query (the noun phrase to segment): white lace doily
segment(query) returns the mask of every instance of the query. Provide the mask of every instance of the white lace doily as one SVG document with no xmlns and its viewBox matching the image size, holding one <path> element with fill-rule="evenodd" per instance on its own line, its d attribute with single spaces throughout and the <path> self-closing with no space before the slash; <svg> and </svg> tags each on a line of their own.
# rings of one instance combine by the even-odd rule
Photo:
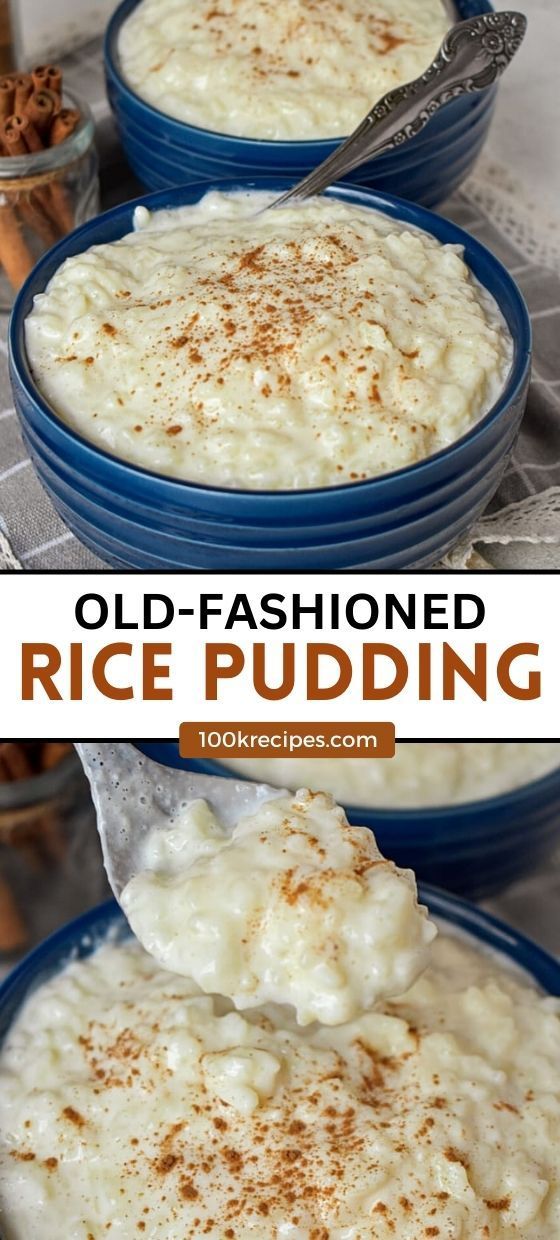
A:
<svg viewBox="0 0 560 1240">
<path fill-rule="evenodd" d="M 560 274 L 560 221 L 551 216 L 537 199 L 532 199 L 528 191 L 505 166 L 484 155 L 477 165 L 476 175 L 470 177 L 463 187 L 463 192 L 492 222 L 504 237 L 531 262 Z"/>
<path fill-rule="evenodd" d="M 21 571 L 22 565 L 15 555 L 12 549 L 8 539 L 0 528 L 0 571 Z"/>
<path fill-rule="evenodd" d="M 529 496 L 522 500 L 506 506 L 494 513 L 482 516 L 469 533 L 468 537 L 462 540 L 445 556 L 437 567 L 452 569 L 491 567 L 476 549 L 493 544 L 509 545 L 516 542 L 534 544 L 560 545 L 560 487 L 550 487 L 545 491 Z"/>
</svg>

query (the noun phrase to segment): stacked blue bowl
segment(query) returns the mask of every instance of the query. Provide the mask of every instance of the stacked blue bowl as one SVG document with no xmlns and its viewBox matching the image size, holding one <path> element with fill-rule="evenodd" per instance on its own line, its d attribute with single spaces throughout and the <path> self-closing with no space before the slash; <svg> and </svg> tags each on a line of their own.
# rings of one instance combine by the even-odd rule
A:
<svg viewBox="0 0 560 1240">
<path fill-rule="evenodd" d="M 515 881 L 526 877 L 543 865 L 558 848 L 560 816 L 560 767 L 543 777 L 503 794 L 462 804 L 414 809 L 382 809 L 344 804 L 350 823 L 368 827 L 374 832 L 381 851 L 401 866 L 413 869 L 420 880 L 473 899 L 482 899 L 498 894 Z M 244 778 L 218 762 L 180 759 L 177 742 L 142 742 L 137 745 L 148 757 L 165 765 L 231 778 Z"/>
<path fill-rule="evenodd" d="M 505 469 L 524 413 L 529 381 L 531 337 L 530 323 L 522 296 L 504 267 L 476 240 L 450 222 L 412 204 L 364 189 L 336 185 L 328 193 L 351 203 L 378 210 L 395 219 L 429 232 L 443 242 L 464 247 L 465 260 L 478 280 L 493 295 L 509 327 L 514 347 L 512 369 L 496 405 L 456 443 L 411 467 L 354 484 L 303 491 L 245 491 L 204 486 L 159 475 L 113 457 L 68 428 L 42 397 L 33 378 L 25 346 L 25 322 L 35 295 L 42 292 L 62 262 L 94 245 L 115 241 L 132 230 L 134 209 L 140 202 L 152 210 L 196 203 L 210 188 L 225 191 L 253 188 L 280 192 L 288 183 L 272 177 L 258 182 L 225 181 L 166 190 L 120 206 L 77 229 L 46 254 L 28 278 L 16 300 L 10 326 L 10 363 L 13 391 L 26 445 L 42 482 L 63 520 L 82 542 L 115 568 L 292 571 L 363 569 L 391 570 L 430 567 L 470 528 L 494 495 Z"/>
<path fill-rule="evenodd" d="M 118 44 L 121 26 L 141 0 L 123 0 L 108 25 L 105 44 L 105 63 L 108 94 L 128 162 L 142 184 L 151 189 L 234 176 L 245 178 L 267 175 L 289 178 L 292 183 L 325 159 L 337 146 L 340 140 L 270 141 L 244 138 L 213 132 L 168 116 L 140 98 L 127 84 L 120 67 Z M 365 164 L 346 178 L 430 207 L 442 201 L 465 179 L 476 160 L 487 136 L 495 100 L 495 87 L 453 101 L 431 119 L 425 130 L 405 145 Z M 456 0 L 459 17 L 463 19 L 494 11 L 490 0 Z"/>
<path fill-rule="evenodd" d="M 112 942 L 122 941 L 130 935 L 128 925 L 117 903 L 108 901 L 68 924 L 51 936 L 23 960 L 0 986 L 0 1046 L 26 1000 L 38 987 L 67 966 L 71 961 L 88 957 L 110 937 Z M 463 901 L 429 886 L 420 886 L 420 898 L 428 907 L 431 914 L 452 932 L 468 936 L 474 947 L 499 953 L 505 962 L 524 970 L 541 990 L 555 996 L 560 995 L 560 963 L 533 943 L 498 920 Z"/>
</svg>

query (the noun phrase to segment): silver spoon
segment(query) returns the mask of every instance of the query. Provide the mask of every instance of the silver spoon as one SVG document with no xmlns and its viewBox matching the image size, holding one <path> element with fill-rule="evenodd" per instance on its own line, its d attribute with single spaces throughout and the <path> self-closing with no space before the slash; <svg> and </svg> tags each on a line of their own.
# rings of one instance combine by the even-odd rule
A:
<svg viewBox="0 0 560 1240">
<path fill-rule="evenodd" d="M 130 878 L 142 869 L 142 848 L 148 834 L 155 829 L 166 829 L 194 799 L 204 798 L 226 828 L 232 828 L 241 816 L 253 814 L 264 802 L 287 794 L 284 790 L 250 782 L 202 775 L 163 766 L 149 759 L 129 743 L 77 743 L 76 748 L 89 781 L 97 816 L 97 823 L 108 880 L 117 901 Z"/>
<path fill-rule="evenodd" d="M 378 101 L 350 137 L 314 170 L 270 205 L 275 207 L 295 198 L 304 199 L 318 193 L 372 157 L 402 145 L 421 131 L 438 110 L 457 97 L 487 88 L 505 71 L 520 46 L 527 28 L 527 19 L 521 13 L 506 11 L 482 15 L 454 25 L 448 32 L 434 61 L 420 77 L 389 92 Z"/>
</svg>

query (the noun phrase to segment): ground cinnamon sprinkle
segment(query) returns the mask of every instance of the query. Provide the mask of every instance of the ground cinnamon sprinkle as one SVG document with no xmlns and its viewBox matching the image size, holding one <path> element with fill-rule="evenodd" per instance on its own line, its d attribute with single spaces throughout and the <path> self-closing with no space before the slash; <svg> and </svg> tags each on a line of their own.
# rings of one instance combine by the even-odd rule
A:
<svg viewBox="0 0 560 1240">
<path fill-rule="evenodd" d="M 243 254 L 239 260 L 239 271 L 250 270 L 257 273 L 261 273 L 264 269 L 262 261 L 262 257 L 265 250 L 264 243 Z"/>
<path fill-rule="evenodd" d="M 31 1107 L 18 1116 L 17 1131 L 25 1131 L 25 1142 L 11 1157 L 29 1164 L 30 1183 L 42 1174 L 48 1193 L 65 1192 L 78 1140 L 83 1159 L 99 1157 L 91 1183 L 97 1187 L 104 1159 L 115 1158 L 106 1217 L 86 1216 L 98 1240 L 105 1234 L 115 1200 L 121 1200 L 127 1233 L 180 1234 L 182 1240 L 214 1236 L 222 1240 L 269 1240 L 283 1225 L 316 1240 L 326 1240 L 347 1230 L 379 1240 L 407 1235 L 413 1240 L 442 1240 L 457 1225 L 469 1235 L 491 1236 L 501 1231 L 496 1215 L 514 1208 L 515 1194 L 484 1198 L 479 1182 L 488 1183 L 487 1171 L 472 1143 L 470 1075 L 461 1075 L 458 1059 L 448 1065 L 448 1047 L 436 1048 L 446 1034 L 459 1040 L 458 1056 L 468 1055 L 470 1028 L 452 1034 L 441 1014 L 449 997 L 444 988 L 455 958 L 437 958 L 424 990 L 412 991 L 336 1030 L 312 1026 L 302 1032 L 289 1017 L 272 1008 L 241 1013 L 222 1000 L 209 998 L 170 974 L 159 974 L 130 945 L 117 950 L 136 952 L 137 970 L 108 958 L 110 984 L 104 1024 L 94 987 L 79 1027 L 75 1057 L 62 1099 L 72 1098 L 74 1071 L 80 1082 L 76 1102 L 104 1075 L 93 1109 L 60 1104 L 51 1136 L 59 1145 L 33 1148 L 45 1135 Z M 235 1096 L 221 1097 L 222 1086 L 248 1067 L 250 1054 L 268 1052 L 281 1063 L 278 1073 L 251 1110 Z M 506 1132 L 517 1132 L 523 1107 L 501 1097 L 500 1086 L 479 1121 L 494 1125 L 506 1150 Z M 471 1191 L 467 1204 L 456 1194 L 438 1190 L 441 1158 L 466 1168 Z M 433 1009 L 428 995 L 441 967 L 442 1007 Z M 139 1077 L 125 1076 L 127 1094 L 110 1100 L 112 1084 L 136 1067 Z M 311 856 L 322 846 L 319 828 L 310 827 L 305 838 Z M 358 867 L 362 859 L 357 830 L 347 827 Z M 301 847 L 300 823 L 296 816 L 290 845 Z M 62 1119 L 88 1131 L 69 1134 Z M 451 1073 L 451 1101 L 446 1100 L 447 1065 Z M 519 1099 L 528 1091 L 521 1071 Z M 115 1118 L 115 1146 L 107 1138 Z M 260 1066 L 246 1077 L 256 1083 Z M 25 1173 L 13 1166 L 19 1181 Z"/>
<path fill-rule="evenodd" d="M 166 1175 L 176 1167 L 180 1160 L 177 1155 L 171 1153 L 167 1153 L 158 1159 L 155 1165 L 155 1170 L 162 1175 Z"/>
<path fill-rule="evenodd" d="M 163 336 L 158 346 L 162 359 L 162 377 L 157 386 L 165 388 L 166 355 L 187 352 L 188 365 L 181 359 L 189 415 L 200 430 L 212 415 L 204 401 L 197 398 L 198 386 L 212 378 L 215 383 L 223 385 L 222 373 L 231 373 L 240 362 L 267 375 L 259 390 L 267 401 L 292 388 L 304 329 L 320 323 L 324 313 L 341 315 L 345 300 L 344 273 L 360 261 L 351 233 L 340 233 L 331 225 L 322 237 L 289 239 L 279 245 L 273 240 L 247 246 L 242 239 L 225 267 L 222 259 L 214 271 L 200 276 L 200 310 L 189 316 L 175 333 Z M 361 353 L 351 353 L 343 347 L 338 355 L 347 365 L 350 379 L 354 368 L 367 379 L 369 347 L 365 346 Z M 370 399 L 381 408 L 383 403 L 377 370 L 371 370 Z M 346 412 L 363 402 L 363 394 L 349 383 L 344 407 Z M 164 430 L 168 438 L 179 434 L 184 425 L 175 421 Z M 324 353 L 321 363 L 330 367 L 334 365 L 330 354 Z M 210 318 L 203 311 L 206 304 L 214 309 Z M 174 407 L 168 390 L 165 395 L 168 407 Z M 114 331 L 110 324 L 103 324 L 106 335 Z M 353 470 L 349 477 L 357 479 L 360 475 Z M 354 290 L 350 284 L 352 299 L 355 304 Z M 153 302 L 156 309 L 164 302 Z"/>
<path fill-rule="evenodd" d="M 310 903 L 326 906 L 326 899 L 322 889 L 323 882 L 326 876 L 326 871 L 306 879 L 299 879 L 294 883 L 295 870 L 290 868 L 284 871 L 278 881 L 282 895 L 288 905 L 293 906 L 303 896 Z"/>
<path fill-rule="evenodd" d="M 71 1106 L 68 1106 L 63 1109 L 62 1115 L 76 1126 L 81 1128 L 85 1126 L 87 1122 L 81 1114 Z"/>
<path fill-rule="evenodd" d="M 386 30 L 380 37 L 379 53 L 383 56 L 403 45 L 406 43 L 406 39 L 397 36 Z"/>
<path fill-rule="evenodd" d="M 468 1159 L 463 1154 L 452 1147 L 447 1147 L 444 1152 L 444 1156 L 449 1162 L 461 1164 L 463 1167 L 468 1168 Z"/>
<path fill-rule="evenodd" d="M 186 1200 L 196 1200 L 199 1196 L 199 1192 L 194 1186 L 192 1180 L 182 1180 L 180 1187 L 181 1196 Z"/>
<path fill-rule="evenodd" d="M 494 1109 L 499 1111 L 503 1110 L 507 1111 L 512 1114 L 519 1114 L 519 1108 L 505 1101 L 501 1101 L 493 1104 Z"/>
<path fill-rule="evenodd" d="M 504 1212 L 510 1209 L 511 1203 L 511 1198 L 507 1196 L 494 1201 L 490 1200 L 485 1200 L 485 1204 L 487 1208 L 493 1211 Z"/>
</svg>

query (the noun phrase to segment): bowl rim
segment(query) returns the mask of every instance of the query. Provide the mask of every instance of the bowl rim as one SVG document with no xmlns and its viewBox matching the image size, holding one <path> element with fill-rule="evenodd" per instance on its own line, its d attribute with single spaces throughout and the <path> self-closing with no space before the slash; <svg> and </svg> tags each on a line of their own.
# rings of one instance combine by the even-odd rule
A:
<svg viewBox="0 0 560 1240">
<path fill-rule="evenodd" d="M 177 134 L 190 132 L 224 143 L 236 143 L 249 153 L 268 148 L 277 152 L 279 156 L 284 152 L 294 148 L 300 153 L 312 148 L 318 149 L 324 158 L 349 135 L 339 135 L 332 138 L 306 139 L 267 139 L 238 135 L 208 128 L 174 117 L 158 108 L 138 94 L 128 82 L 121 68 L 118 41 L 122 25 L 143 0 L 120 0 L 106 27 L 103 43 L 103 56 L 106 74 L 113 78 L 123 96 L 146 117 L 155 117 L 159 122 L 162 118 L 169 125 L 170 131 Z M 481 14 L 495 12 L 492 0 L 476 0 Z M 492 96 L 493 87 L 482 93 L 478 102 L 482 104 L 487 96 Z"/>
<path fill-rule="evenodd" d="M 470 901 L 430 884 L 418 883 L 419 902 L 426 905 L 431 916 L 442 919 L 461 933 L 465 933 L 482 946 L 483 950 L 498 952 L 540 986 L 546 995 L 560 998 L 560 961 L 528 936 Z M 0 1037 L 0 1045 L 25 1001 L 35 991 L 34 980 L 40 972 L 43 961 L 68 946 L 68 958 L 49 974 L 54 975 L 72 961 L 74 953 L 88 938 L 98 947 L 113 927 L 125 929 L 125 938 L 133 937 L 124 914 L 115 899 L 112 897 L 61 926 L 24 956 L 9 973 L 0 985 L 0 1021 L 3 1009 L 23 985 L 25 994 L 16 1004 L 6 1030 Z M 96 932 L 100 927 L 103 932 L 96 945 Z"/>
<path fill-rule="evenodd" d="M 358 813 L 382 823 L 395 822 L 402 825 L 419 822 L 439 823 L 450 818 L 461 818 L 467 816 L 506 811 L 522 798 L 541 794 L 545 796 L 557 783 L 560 791 L 560 759 L 558 764 L 544 774 L 506 791 L 475 800 L 432 806 L 409 807 L 369 806 L 360 805 L 343 798 L 337 798 L 340 803 L 353 813 Z M 222 776 L 225 771 L 228 778 L 248 779 L 252 782 L 262 782 L 233 769 L 216 759 L 184 759 L 193 771 Z M 170 765 L 140 749 L 150 760 L 166 766 Z M 159 745 L 172 744 L 178 746 L 177 741 L 167 742 L 152 742 Z M 140 746 L 146 742 L 135 742 Z"/>
<path fill-rule="evenodd" d="M 420 479 L 444 463 L 452 469 L 459 468 L 464 447 L 474 447 L 521 397 L 529 377 L 532 345 L 532 325 L 523 295 L 505 266 L 491 251 L 468 232 L 443 216 L 401 198 L 362 186 L 336 182 L 325 191 L 325 195 L 372 210 L 424 231 L 442 243 L 463 246 L 469 270 L 473 259 L 479 260 L 508 292 L 520 321 L 520 330 L 516 338 L 512 333 L 513 357 L 501 393 L 488 411 L 459 438 L 442 449 L 408 466 L 354 482 L 299 489 L 248 489 L 210 485 L 154 471 L 112 454 L 67 425 L 42 394 L 33 376 L 25 341 L 26 303 L 38 279 L 42 279 L 41 293 L 67 256 L 67 248 L 81 238 L 85 245 L 75 253 L 83 253 L 88 246 L 107 244 L 100 239 L 91 242 L 90 236 L 122 220 L 126 224 L 119 236 L 131 230 L 135 208 L 143 206 L 150 210 L 173 209 L 200 201 L 206 193 L 216 191 L 224 193 L 266 191 L 280 192 L 293 184 L 288 177 L 238 177 L 198 181 L 145 194 L 109 209 L 76 228 L 43 255 L 36 264 L 17 294 L 9 321 L 8 347 L 12 384 L 15 378 L 36 409 L 55 432 L 69 440 L 89 463 L 101 461 L 114 473 L 158 487 L 169 488 L 169 493 L 177 495 L 199 494 L 218 499 L 249 501 L 263 505 L 293 502 L 295 497 L 342 497 L 363 493 L 365 488 L 375 488 L 378 495 L 408 480 Z M 483 285 L 501 310 L 501 301 Z"/>
</svg>

